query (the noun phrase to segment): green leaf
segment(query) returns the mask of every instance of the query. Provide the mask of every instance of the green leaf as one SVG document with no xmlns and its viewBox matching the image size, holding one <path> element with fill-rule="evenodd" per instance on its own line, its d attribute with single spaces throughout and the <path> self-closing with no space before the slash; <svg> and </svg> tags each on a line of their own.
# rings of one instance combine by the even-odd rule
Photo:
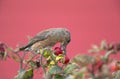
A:
<svg viewBox="0 0 120 79">
<path fill-rule="evenodd" d="M 20 71 L 20 72 L 17 76 L 16 75 L 14 79 L 23 79 L 23 75 L 24 75 L 26 71 L 24 70 L 25 71 Z"/>
<path fill-rule="evenodd" d="M 56 64 L 55 63 L 53 60 L 49 63 L 52 65 Z"/>
<path fill-rule="evenodd" d="M 44 53 L 44 57 L 47 58 L 51 55 L 51 52 L 47 50 L 45 50 Z"/>
<path fill-rule="evenodd" d="M 63 70 L 58 66 L 53 66 L 49 69 L 49 73 L 52 74 L 58 74 Z"/>
<path fill-rule="evenodd" d="M 107 45 L 106 40 L 102 40 L 104 41 L 101 41 L 101 45 L 100 48 L 101 50 L 105 50 L 107 47 Z"/>
<path fill-rule="evenodd" d="M 13 79 L 33 79 L 33 69 L 30 69 L 26 71 L 24 70 L 19 72 L 19 74 Z"/>
<path fill-rule="evenodd" d="M 120 79 L 120 70 L 119 70 L 115 72 L 114 71 L 113 78 L 114 79 Z"/>
<path fill-rule="evenodd" d="M 95 62 L 95 58 L 91 56 L 87 55 L 78 55 L 73 58 L 72 62 L 74 62 L 81 65 L 82 66 L 89 66 L 87 65 L 91 64 Z"/>
<path fill-rule="evenodd" d="M 17 56 L 13 55 L 12 58 L 14 60 L 17 62 L 21 61 L 20 60 Z"/>
<path fill-rule="evenodd" d="M 57 74 L 54 76 L 54 79 L 64 79 L 64 76 Z"/>
<path fill-rule="evenodd" d="M 4 53 L 3 59 L 6 59 L 8 55 L 6 51 Z"/>
<path fill-rule="evenodd" d="M 68 65 L 67 65 L 66 69 L 65 67 L 64 73 L 69 74 L 73 72 L 74 70 L 79 68 L 79 66 L 77 64 L 73 63 Z"/>
<path fill-rule="evenodd" d="M 56 61 L 57 61 L 64 58 L 64 55 L 60 55 L 56 56 Z"/>
<path fill-rule="evenodd" d="M 64 79 L 76 79 L 74 75 L 69 75 Z M 79 78 L 78 77 L 78 79 L 79 79 Z"/>
<path fill-rule="evenodd" d="M 81 59 L 81 55 L 79 55 L 75 56 L 72 60 L 72 62 L 77 63 L 79 63 L 81 61 L 80 57 Z"/>
<path fill-rule="evenodd" d="M 99 53 L 101 50 L 101 48 L 96 45 L 92 45 L 92 49 L 88 50 L 89 53 Z"/>
<path fill-rule="evenodd" d="M 24 75 L 24 79 L 28 79 L 33 77 L 33 69 L 30 69 L 26 71 Z"/>
<path fill-rule="evenodd" d="M 79 79 L 84 79 L 85 74 L 81 72 L 78 72 L 75 74 L 75 78 L 77 79 L 81 78 Z"/>
<path fill-rule="evenodd" d="M 39 49 L 39 53 L 42 54 L 43 50 L 44 49 Z"/>
<path fill-rule="evenodd" d="M 32 60 L 28 63 L 30 63 L 31 68 L 36 68 L 36 64 L 34 60 L 33 62 Z"/>
</svg>

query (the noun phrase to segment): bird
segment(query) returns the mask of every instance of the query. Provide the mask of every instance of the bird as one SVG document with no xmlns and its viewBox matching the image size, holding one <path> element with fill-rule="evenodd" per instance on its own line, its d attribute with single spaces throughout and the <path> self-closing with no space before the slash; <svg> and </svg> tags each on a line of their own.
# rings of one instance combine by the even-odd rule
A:
<svg viewBox="0 0 120 79">
<path fill-rule="evenodd" d="M 60 43 L 60 45 L 61 49 L 65 52 L 63 53 L 66 54 L 66 48 L 70 41 L 71 41 L 71 37 L 70 32 L 68 29 L 64 28 L 49 28 L 51 29 L 44 30 L 40 32 L 35 36 L 29 40 L 29 41 L 25 46 L 21 47 L 20 47 L 18 51 L 23 51 L 29 49 L 33 51 L 36 51 L 42 48 L 43 49 L 49 47 L 51 47 L 52 48 L 55 44 Z"/>
</svg>

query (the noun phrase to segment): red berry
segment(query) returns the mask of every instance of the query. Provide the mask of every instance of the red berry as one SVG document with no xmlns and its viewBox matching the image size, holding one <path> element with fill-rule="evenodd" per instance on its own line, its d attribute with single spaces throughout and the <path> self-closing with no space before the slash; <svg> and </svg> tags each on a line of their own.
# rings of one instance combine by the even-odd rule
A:
<svg viewBox="0 0 120 79">
<path fill-rule="evenodd" d="M 119 70 L 120 70 L 120 69 L 117 65 L 113 65 L 111 68 L 111 72 L 112 70 L 113 72 Z"/>
<path fill-rule="evenodd" d="M 0 52 L 5 52 L 5 49 L 4 48 L 0 46 Z"/>
<path fill-rule="evenodd" d="M 115 48 L 114 44 L 108 44 L 108 46 L 107 50 L 113 50 Z"/>
<path fill-rule="evenodd" d="M 120 70 L 120 61 L 118 61 L 113 65 L 112 64 L 111 69 L 114 73 L 114 71 Z"/>
<path fill-rule="evenodd" d="M 3 59 L 5 52 L 4 54 L 5 50 L 4 47 L 0 46 L 0 60 Z"/>
<path fill-rule="evenodd" d="M 3 59 L 3 58 L 5 54 L 5 44 L 0 42 L 0 60 Z"/>
<path fill-rule="evenodd" d="M 2 53 L 6 52 L 5 51 L 4 43 L 0 43 L 0 52 Z"/>
<path fill-rule="evenodd" d="M 68 64 L 70 60 L 67 56 L 66 56 L 64 60 L 63 64 Z"/>
<path fill-rule="evenodd" d="M 102 66 L 103 66 L 104 62 L 100 60 L 97 61 L 93 64 L 95 65 L 94 69 L 97 70 L 101 70 Z"/>
<path fill-rule="evenodd" d="M 55 55 L 57 55 L 57 56 L 61 54 L 63 54 L 63 53 L 60 47 L 55 47 L 54 51 L 55 49 Z"/>
</svg>

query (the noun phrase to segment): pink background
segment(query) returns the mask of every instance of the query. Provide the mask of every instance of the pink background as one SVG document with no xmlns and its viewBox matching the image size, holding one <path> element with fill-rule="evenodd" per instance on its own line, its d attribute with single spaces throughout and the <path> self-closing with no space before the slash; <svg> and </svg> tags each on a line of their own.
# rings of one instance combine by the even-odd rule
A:
<svg viewBox="0 0 120 79">
<path fill-rule="evenodd" d="M 44 29 L 55 27 L 63 27 L 69 29 L 71 33 L 72 37 L 71 43 L 69 45 L 67 50 L 68 52 L 68 56 L 71 57 L 79 53 L 83 53 L 87 52 L 87 48 L 88 50 L 92 44 L 96 43 L 98 44 L 101 40 L 105 39 L 109 42 L 119 42 L 120 40 L 120 0 L 0 0 L 0 41 L 7 43 L 10 46 L 15 48 L 18 43 L 23 43 L 23 44 L 27 43 L 28 39 L 27 40 L 27 35 L 33 36 L 39 32 L 40 31 Z M 17 70 L 19 67 L 17 63 L 13 61 L 8 59 L 7 62 L 1 61 L 0 62 L 0 79 L 13 79 L 13 77 L 17 74 Z M 39 75 L 34 78 L 35 79 L 39 79 L 36 77 L 40 77 L 38 72 L 35 74 Z"/>
</svg>

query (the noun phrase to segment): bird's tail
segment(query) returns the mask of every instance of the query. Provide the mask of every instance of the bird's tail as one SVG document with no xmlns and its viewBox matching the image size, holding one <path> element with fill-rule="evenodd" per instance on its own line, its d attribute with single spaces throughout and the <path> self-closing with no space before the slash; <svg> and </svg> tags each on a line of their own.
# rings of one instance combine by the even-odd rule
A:
<svg viewBox="0 0 120 79">
<path fill-rule="evenodd" d="M 27 45 L 20 48 L 18 49 L 21 51 L 26 50 L 28 48 L 29 50 L 29 46 L 30 48 L 32 44 L 27 44 Z"/>
<path fill-rule="evenodd" d="M 28 47 L 28 50 L 31 45 L 29 43 L 28 45 L 15 49 L 14 52 L 18 52 L 26 50 Z"/>
</svg>

